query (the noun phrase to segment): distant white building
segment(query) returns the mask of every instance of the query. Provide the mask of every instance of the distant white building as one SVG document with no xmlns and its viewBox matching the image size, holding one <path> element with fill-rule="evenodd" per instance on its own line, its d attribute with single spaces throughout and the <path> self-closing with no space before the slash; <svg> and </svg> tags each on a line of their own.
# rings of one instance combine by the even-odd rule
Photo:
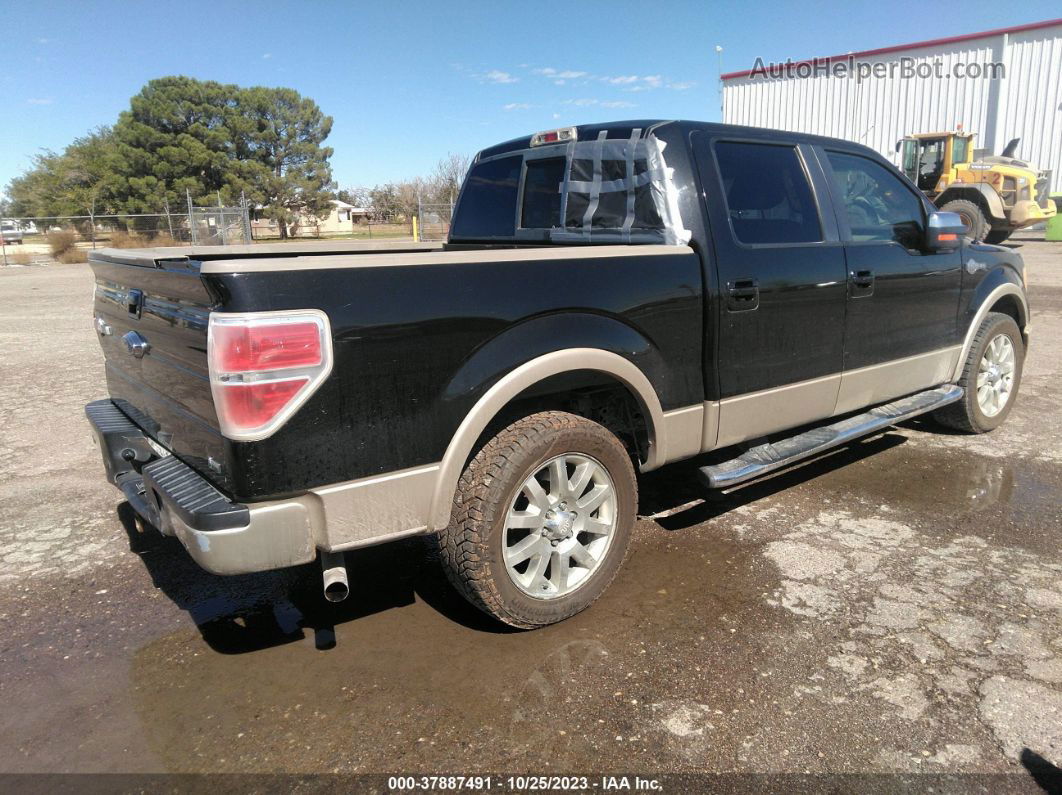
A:
<svg viewBox="0 0 1062 795">
<path fill-rule="evenodd" d="M 837 137 L 864 143 L 898 163 L 894 144 L 906 134 L 962 129 L 976 134 L 975 147 L 998 155 L 1012 138 L 1021 139 L 1015 156 L 1053 172 L 1051 192 L 1062 192 L 1062 19 L 783 64 L 773 70 L 777 80 L 766 76 L 771 64 L 757 62 L 756 68 L 722 75 L 724 122 L 766 127 Z"/>
<path fill-rule="evenodd" d="M 321 217 L 305 214 L 299 218 L 295 232 L 297 237 L 317 237 L 350 233 L 355 231 L 355 226 L 366 221 L 370 213 L 369 209 L 355 206 L 340 200 L 331 200 L 332 208 L 328 215 Z M 279 226 L 277 220 L 261 217 L 252 219 L 251 223 L 256 239 L 271 237 L 279 237 Z"/>
</svg>

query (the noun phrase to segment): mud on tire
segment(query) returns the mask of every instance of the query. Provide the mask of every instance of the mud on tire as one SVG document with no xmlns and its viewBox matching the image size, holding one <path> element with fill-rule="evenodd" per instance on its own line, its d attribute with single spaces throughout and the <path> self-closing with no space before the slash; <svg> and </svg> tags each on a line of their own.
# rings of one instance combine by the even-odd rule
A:
<svg viewBox="0 0 1062 795">
<path fill-rule="evenodd" d="M 507 426 L 480 449 L 462 474 L 454 498 L 450 525 L 438 535 L 439 557 L 449 580 L 470 602 L 505 624 L 527 630 L 561 621 L 585 609 L 602 594 L 614 578 L 626 555 L 637 508 L 637 483 L 630 456 L 621 442 L 603 426 L 584 418 L 564 412 L 551 411 L 534 414 Z M 604 470 L 614 489 L 612 536 L 600 558 L 571 592 L 549 598 L 535 598 L 513 580 L 515 576 L 505 562 L 506 526 L 511 508 L 519 503 L 524 484 L 547 464 L 567 454 L 596 463 Z"/>
</svg>

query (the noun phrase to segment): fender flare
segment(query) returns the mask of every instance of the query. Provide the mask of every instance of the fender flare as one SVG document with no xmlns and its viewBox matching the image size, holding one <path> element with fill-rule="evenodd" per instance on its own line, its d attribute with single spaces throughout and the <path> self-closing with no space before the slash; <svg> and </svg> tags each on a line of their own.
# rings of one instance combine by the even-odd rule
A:
<svg viewBox="0 0 1062 795">
<path fill-rule="evenodd" d="M 952 199 L 964 199 L 963 193 L 971 192 L 980 194 L 986 202 L 989 212 L 989 220 L 1002 221 L 1007 220 L 1006 211 L 1002 199 L 997 191 L 992 187 L 984 183 L 954 183 L 946 188 L 936 200 L 934 204 L 941 207 Z"/>
<path fill-rule="evenodd" d="M 529 387 L 549 377 L 576 370 L 594 370 L 613 376 L 627 386 L 640 401 L 645 412 L 648 437 L 648 453 L 642 470 L 655 468 L 667 460 L 663 430 L 664 414 L 656 391 L 643 372 L 634 364 L 618 354 L 595 348 L 571 348 L 542 355 L 511 370 L 488 389 L 465 416 L 450 442 L 443 457 L 435 483 L 427 524 L 430 531 L 446 528 L 450 521 L 453 497 L 466 462 L 483 430 L 506 404 Z"/>
<path fill-rule="evenodd" d="M 1006 281 L 995 287 L 981 300 L 977 310 L 968 327 L 960 354 L 956 362 L 952 380 L 957 382 L 961 376 L 965 363 L 973 344 L 974 338 L 980 326 L 994 304 L 1002 297 L 1012 295 L 1017 297 L 1021 311 L 1021 320 L 1019 324 L 1024 334 L 1028 325 L 1029 309 L 1026 297 L 1021 288 L 1012 282 Z"/>
</svg>

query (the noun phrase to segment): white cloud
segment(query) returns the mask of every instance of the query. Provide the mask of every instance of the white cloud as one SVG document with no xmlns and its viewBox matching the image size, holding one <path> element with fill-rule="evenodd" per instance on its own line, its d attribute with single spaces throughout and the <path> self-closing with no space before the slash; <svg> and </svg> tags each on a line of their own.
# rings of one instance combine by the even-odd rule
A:
<svg viewBox="0 0 1062 795">
<path fill-rule="evenodd" d="M 618 86 L 623 86 L 625 91 L 641 91 L 658 88 L 663 85 L 664 81 L 662 75 L 622 75 L 618 76 L 606 76 L 599 78 L 603 82 Z"/>
<path fill-rule="evenodd" d="M 687 90 L 697 85 L 696 81 L 685 81 L 681 82 L 673 82 L 668 84 L 668 88 L 679 91 Z"/>
<path fill-rule="evenodd" d="M 485 80 L 492 83 L 501 84 L 516 83 L 519 78 L 515 77 L 509 73 L 501 70 L 493 69 L 480 76 Z"/>
<path fill-rule="evenodd" d="M 559 113 L 554 113 L 553 112 L 552 117 L 554 120 L 562 118 L 561 117 Z"/>
<path fill-rule="evenodd" d="M 44 37 L 40 37 L 36 39 L 36 43 L 44 45 L 54 42 L 54 39 Z"/>
<path fill-rule="evenodd" d="M 263 60 L 267 60 L 273 58 L 272 53 L 265 53 L 261 56 Z"/>
<path fill-rule="evenodd" d="M 514 103 L 509 103 L 502 106 L 504 111 L 523 110 L 530 109 L 532 106 L 528 103 L 522 103 L 512 102 Z"/>
<path fill-rule="evenodd" d="M 51 98 L 29 98 L 27 101 L 28 104 L 41 106 L 46 105 L 51 105 L 55 101 Z"/>
<path fill-rule="evenodd" d="M 553 79 L 555 83 L 559 85 L 564 83 L 559 81 L 573 80 L 581 78 L 589 77 L 589 73 L 584 71 L 567 69 L 563 70 L 559 70 L 551 67 L 543 67 L 531 70 L 534 74 Z"/>
<path fill-rule="evenodd" d="M 609 100 L 604 101 L 596 98 L 578 98 L 564 101 L 567 104 L 581 107 L 596 106 L 606 108 L 624 108 L 635 107 L 635 104 L 627 101 Z"/>
</svg>

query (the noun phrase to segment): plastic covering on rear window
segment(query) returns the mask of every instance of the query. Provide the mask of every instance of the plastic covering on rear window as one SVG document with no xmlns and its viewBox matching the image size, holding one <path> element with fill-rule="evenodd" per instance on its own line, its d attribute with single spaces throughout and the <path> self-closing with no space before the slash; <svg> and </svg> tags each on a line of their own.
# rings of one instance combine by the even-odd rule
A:
<svg viewBox="0 0 1062 795">
<path fill-rule="evenodd" d="M 692 234 L 682 226 L 672 169 L 667 167 L 663 154 L 666 144 L 653 136 L 641 138 L 642 129 L 636 127 L 628 138 L 609 139 L 603 130 L 594 141 L 573 141 L 546 151 L 527 151 L 518 227 L 509 233 L 518 239 L 581 243 L 631 242 L 687 244 Z M 491 204 L 491 217 L 500 217 L 499 206 L 510 209 L 516 194 L 503 200 L 496 193 L 488 200 L 477 173 L 492 163 L 512 161 L 512 155 L 475 165 L 463 193 L 453 238 L 496 237 L 499 232 L 488 233 L 486 219 L 474 216 Z"/>
<path fill-rule="evenodd" d="M 595 140 L 569 143 L 566 148 L 567 180 L 558 186 L 561 207 L 554 224 L 549 227 L 549 239 L 560 242 L 648 242 L 686 244 L 691 235 L 682 225 L 672 171 L 666 164 L 663 155 L 665 143 L 652 136 L 641 138 L 641 129 L 634 129 L 629 139 L 607 139 L 607 131 L 601 131 Z"/>
</svg>

